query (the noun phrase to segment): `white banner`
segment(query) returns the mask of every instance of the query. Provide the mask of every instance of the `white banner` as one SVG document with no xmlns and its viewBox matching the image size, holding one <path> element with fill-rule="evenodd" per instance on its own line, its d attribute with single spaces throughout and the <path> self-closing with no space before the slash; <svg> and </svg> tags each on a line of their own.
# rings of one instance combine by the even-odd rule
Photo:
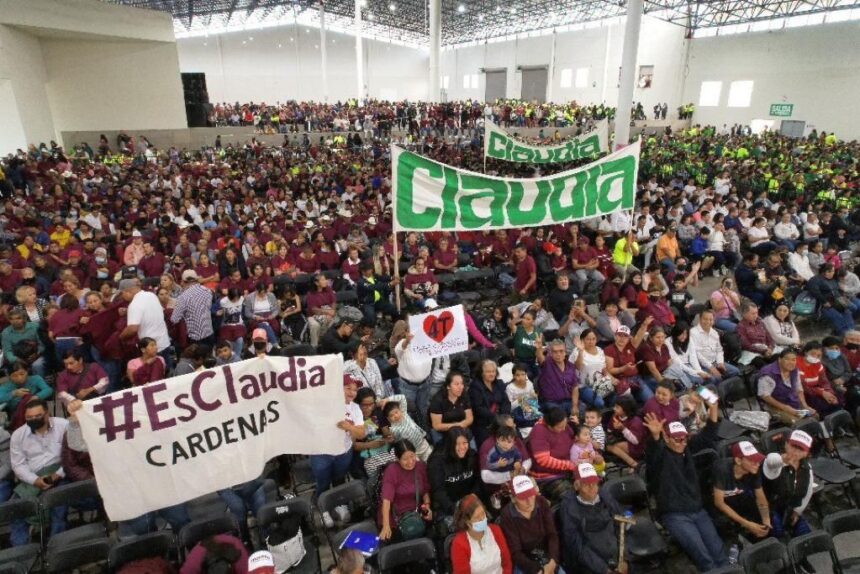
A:
<svg viewBox="0 0 860 574">
<path fill-rule="evenodd" d="M 458 305 L 450 308 L 440 308 L 424 314 L 410 316 L 409 321 L 410 332 L 413 336 L 410 346 L 414 353 L 430 358 L 448 355 L 468 350 L 468 334 L 465 319 L 463 305 Z"/>
<path fill-rule="evenodd" d="M 539 164 L 571 162 L 579 159 L 590 158 L 609 151 L 608 128 L 608 120 L 604 119 L 599 121 L 592 130 L 569 139 L 560 144 L 534 145 L 526 143 L 517 139 L 504 129 L 490 121 L 485 121 L 484 148 L 484 156 L 495 159 L 512 162 Z"/>
<path fill-rule="evenodd" d="M 640 149 L 638 141 L 585 166 L 544 177 L 527 179 L 494 177 L 449 166 L 395 146 L 391 146 L 394 212 L 393 219 L 395 231 L 454 231 L 485 230 L 553 225 L 605 215 L 620 210 L 634 209 Z"/>
<path fill-rule="evenodd" d="M 78 415 L 107 513 L 112 521 L 127 520 L 259 477 L 267 460 L 282 454 L 340 454 L 347 445 L 346 433 L 335 426 L 344 418 L 342 358 L 338 355 L 306 357 L 276 357 L 256 358 L 120 391 L 84 403 Z"/>
</svg>

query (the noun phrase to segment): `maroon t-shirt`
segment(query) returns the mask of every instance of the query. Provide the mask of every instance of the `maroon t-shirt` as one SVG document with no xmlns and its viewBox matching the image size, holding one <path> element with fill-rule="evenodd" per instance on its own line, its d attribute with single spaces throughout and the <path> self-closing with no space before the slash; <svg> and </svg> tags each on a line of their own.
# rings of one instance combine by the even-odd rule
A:
<svg viewBox="0 0 860 574">
<path fill-rule="evenodd" d="M 617 344 L 612 344 L 605 348 L 604 352 L 606 356 L 612 358 L 613 362 L 613 368 L 617 368 L 623 365 L 628 366 L 625 372 L 615 376 L 626 377 L 631 377 L 636 376 L 638 372 L 636 365 L 637 360 L 635 350 L 632 344 L 628 342 L 625 346 L 623 350 L 619 350 Z"/>
<path fill-rule="evenodd" d="M 452 265 L 456 265 L 458 259 L 458 255 L 450 251 L 445 251 L 437 250 L 433 256 L 434 262 L 434 268 L 438 269 L 440 265 L 448 266 Z"/>
<path fill-rule="evenodd" d="M 314 291 L 307 294 L 306 299 L 306 313 L 310 316 L 314 315 L 312 310 L 326 306 L 334 307 L 336 304 L 336 296 L 333 290 L 327 289 L 321 292 L 319 291 Z"/>
<path fill-rule="evenodd" d="M 48 321 L 49 331 L 56 337 L 76 337 L 80 336 L 80 318 L 85 315 L 83 309 L 77 309 L 70 311 L 63 309 L 58 309 L 51 317 Z"/>
<path fill-rule="evenodd" d="M 421 295 L 427 295 L 430 291 L 431 285 L 438 283 L 432 271 L 419 274 L 415 273 L 408 273 L 405 278 L 405 288 Z"/>
<path fill-rule="evenodd" d="M 594 252 L 593 248 L 589 247 L 584 248 L 578 247 L 573 253 L 573 258 L 579 265 L 584 265 L 595 259 L 596 255 Z"/>
<path fill-rule="evenodd" d="M 318 258 L 314 254 L 311 258 L 297 257 L 296 260 L 296 266 L 299 271 L 305 273 L 314 273 L 320 271 L 320 263 Z"/>
<path fill-rule="evenodd" d="M 536 264 L 533 258 L 528 254 L 524 260 L 516 264 L 516 279 L 514 286 L 517 291 L 524 289 L 530 278 L 531 274 L 536 274 Z M 536 282 L 530 287 L 529 291 L 534 291 L 536 287 Z"/>
<path fill-rule="evenodd" d="M 640 373 L 647 376 L 652 376 L 645 363 L 654 361 L 657 370 L 662 374 L 669 365 L 671 358 L 667 344 L 662 345 L 661 349 L 657 350 L 651 343 L 643 343 L 639 348 L 637 353 L 639 360 L 643 362 L 640 365 Z"/>
</svg>

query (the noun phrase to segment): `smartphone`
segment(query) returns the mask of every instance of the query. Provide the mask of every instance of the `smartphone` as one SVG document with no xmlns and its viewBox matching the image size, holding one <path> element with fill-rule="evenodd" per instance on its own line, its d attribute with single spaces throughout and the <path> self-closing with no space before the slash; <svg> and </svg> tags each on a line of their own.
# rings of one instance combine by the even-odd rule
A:
<svg viewBox="0 0 860 574">
<path fill-rule="evenodd" d="M 697 391 L 702 398 L 710 404 L 714 404 L 717 402 L 718 396 L 712 391 L 708 388 L 702 385 Z"/>
</svg>

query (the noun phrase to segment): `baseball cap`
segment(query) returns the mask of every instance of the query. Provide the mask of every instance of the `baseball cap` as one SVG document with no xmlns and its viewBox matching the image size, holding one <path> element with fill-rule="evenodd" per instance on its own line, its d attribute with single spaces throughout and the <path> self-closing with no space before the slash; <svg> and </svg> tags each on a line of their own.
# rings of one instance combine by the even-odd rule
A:
<svg viewBox="0 0 860 574">
<path fill-rule="evenodd" d="M 132 237 L 142 237 L 142 233 L 139 230 L 135 229 L 132 233 Z"/>
<path fill-rule="evenodd" d="M 189 269 L 184 271 L 181 276 L 182 281 L 197 281 L 199 278 L 197 274 L 194 270 Z"/>
<path fill-rule="evenodd" d="M 800 430 L 794 430 L 791 434 L 788 441 L 790 444 L 808 452 L 812 447 L 813 439 L 807 432 Z"/>
<path fill-rule="evenodd" d="M 753 444 L 748 441 L 740 441 L 731 446 L 732 455 L 736 458 L 744 458 L 756 463 L 760 463 L 765 460 L 765 456 L 758 451 Z"/>
<path fill-rule="evenodd" d="M 522 500 L 537 495 L 537 491 L 531 478 L 523 475 L 515 476 L 512 482 L 512 491 L 517 498 Z"/>
<path fill-rule="evenodd" d="M 621 325 L 616 329 L 615 334 L 621 334 L 629 336 L 631 335 L 631 331 L 630 331 L 629 327 L 625 326 L 626 325 Z"/>
<path fill-rule="evenodd" d="M 433 310 L 439 307 L 438 303 L 435 299 L 431 298 L 427 298 L 424 303 L 424 306 L 426 310 Z"/>
<path fill-rule="evenodd" d="M 684 425 L 681 422 L 675 421 L 668 424 L 667 433 L 672 439 L 678 440 L 686 438 L 688 436 L 688 432 Z"/>
<path fill-rule="evenodd" d="M 250 555 L 248 562 L 248 574 L 275 574 L 276 571 L 273 557 L 271 553 L 267 551 L 257 551 Z"/>
<path fill-rule="evenodd" d="M 362 382 L 355 378 L 349 375 L 344 375 L 343 380 L 343 385 L 346 386 L 351 384 L 359 388 L 363 386 Z"/>
<path fill-rule="evenodd" d="M 765 477 L 770 480 L 776 479 L 781 473 L 781 471 L 785 465 L 781 455 L 778 453 L 771 453 L 767 455 L 762 466 L 762 471 Z"/>
<path fill-rule="evenodd" d="M 253 330 L 252 335 L 252 340 L 256 340 L 260 339 L 264 340 L 268 340 L 268 338 L 267 334 L 265 330 L 261 328 L 257 328 Z"/>
<path fill-rule="evenodd" d="M 73 250 L 68 253 L 69 258 L 70 257 L 81 257 L 81 252 L 77 250 Z"/>
<path fill-rule="evenodd" d="M 600 478 L 592 464 L 588 463 L 580 463 L 575 470 L 575 479 L 585 484 L 592 484 L 600 482 Z"/>
</svg>

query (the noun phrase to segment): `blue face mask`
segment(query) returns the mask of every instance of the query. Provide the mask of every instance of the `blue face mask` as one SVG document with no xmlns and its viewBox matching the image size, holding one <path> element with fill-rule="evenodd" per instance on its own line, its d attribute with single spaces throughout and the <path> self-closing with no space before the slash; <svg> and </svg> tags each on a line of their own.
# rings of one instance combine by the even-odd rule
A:
<svg viewBox="0 0 860 574">
<path fill-rule="evenodd" d="M 838 358 L 841 354 L 840 350 L 836 349 L 828 349 L 825 351 L 828 358 L 834 360 Z"/>
<path fill-rule="evenodd" d="M 488 527 L 488 522 L 486 518 L 480 521 L 476 522 L 475 521 L 472 525 L 473 530 L 477 532 L 485 532 Z"/>
</svg>

